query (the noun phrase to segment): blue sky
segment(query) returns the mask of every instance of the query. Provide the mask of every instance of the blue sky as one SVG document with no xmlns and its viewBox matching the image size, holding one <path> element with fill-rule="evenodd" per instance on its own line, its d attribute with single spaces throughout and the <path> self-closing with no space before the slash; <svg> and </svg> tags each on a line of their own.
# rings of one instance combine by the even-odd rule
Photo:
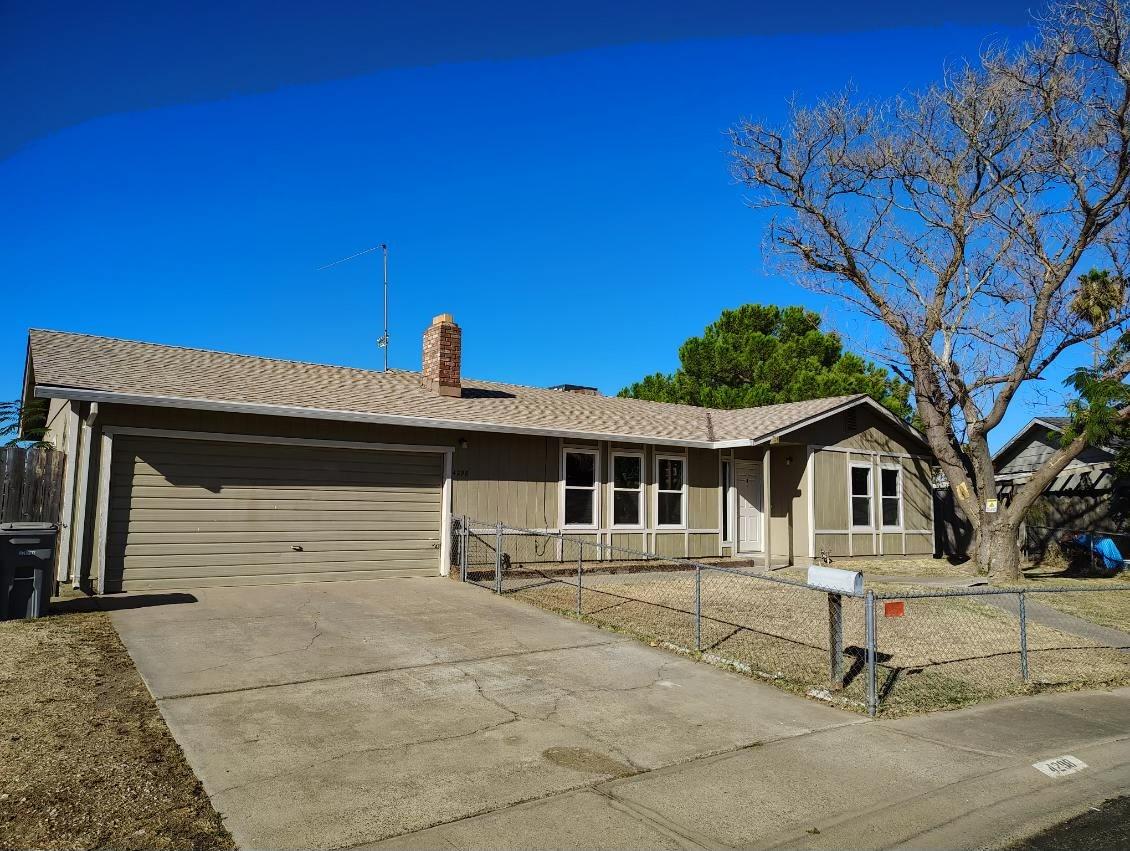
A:
<svg viewBox="0 0 1130 851">
<path fill-rule="evenodd" d="M 421 332 L 433 314 L 448 310 L 464 328 L 464 374 L 526 384 L 587 383 L 609 394 L 646 373 L 675 368 L 677 346 L 727 308 L 749 301 L 804 304 L 818 310 L 858 348 L 875 343 L 834 304 L 768 273 L 760 252 L 766 217 L 747 208 L 727 172 L 725 129 L 743 115 L 781 119 L 790 94 L 808 100 L 852 82 L 863 95 L 884 96 L 935 79 L 945 62 L 973 55 L 988 34 L 1025 35 L 996 21 L 877 30 L 798 32 L 682 39 L 670 33 L 643 43 L 565 44 L 548 53 L 399 64 L 349 76 L 260 87 L 260 91 L 168 97 L 144 108 L 111 107 L 15 140 L 0 164 L 0 260 L 7 299 L 0 320 L 0 397 L 18 396 L 27 327 L 45 327 L 305 360 L 377 367 L 380 320 L 379 256 L 374 253 L 322 272 L 318 267 L 384 240 L 392 246 L 392 366 L 418 369 Z M 996 436 L 998 444 L 1033 411 L 1018 404 Z M 998 20 L 1017 21 L 1015 3 Z M 134 69 L 140 86 L 149 69 Z"/>
</svg>

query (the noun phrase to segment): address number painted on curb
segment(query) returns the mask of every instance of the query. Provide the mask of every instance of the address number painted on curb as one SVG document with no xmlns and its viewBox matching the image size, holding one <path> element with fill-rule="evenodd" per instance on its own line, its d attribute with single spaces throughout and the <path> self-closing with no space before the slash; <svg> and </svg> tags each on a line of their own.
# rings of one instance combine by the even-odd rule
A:
<svg viewBox="0 0 1130 851">
<path fill-rule="evenodd" d="M 1034 763 L 1032 767 L 1051 777 L 1056 778 L 1074 774 L 1088 767 L 1085 763 L 1075 757 L 1068 755 L 1064 755 L 1050 760 Z"/>
</svg>

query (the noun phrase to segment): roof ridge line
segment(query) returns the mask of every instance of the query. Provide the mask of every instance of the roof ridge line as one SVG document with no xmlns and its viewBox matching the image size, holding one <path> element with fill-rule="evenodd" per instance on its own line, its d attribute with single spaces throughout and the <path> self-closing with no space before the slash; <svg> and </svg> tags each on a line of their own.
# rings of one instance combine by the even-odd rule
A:
<svg viewBox="0 0 1130 851">
<path fill-rule="evenodd" d="M 387 371 L 369 368 L 264 355 L 252 354 L 192 346 L 156 342 L 82 332 L 62 331 L 55 329 L 29 328 L 29 337 L 32 332 L 55 335 L 78 337 L 94 340 L 105 340 L 142 346 L 148 346 L 166 349 L 255 360 L 334 369 L 339 369 L 380 375 L 389 372 L 415 374 L 419 371 L 391 368 Z"/>
</svg>

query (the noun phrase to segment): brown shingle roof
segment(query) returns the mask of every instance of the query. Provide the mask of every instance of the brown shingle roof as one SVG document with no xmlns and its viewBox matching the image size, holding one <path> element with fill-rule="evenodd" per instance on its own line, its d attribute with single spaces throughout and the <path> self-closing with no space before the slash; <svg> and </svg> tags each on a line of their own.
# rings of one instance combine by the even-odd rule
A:
<svg viewBox="0 0 1130 851">
<path fill-rule="evenodd" d="M 161 345 L 54 331 L 30 331 L 30 359 L 36 386 L 112 393 L 140 397 L 170 397 L 200 402 L 202 407 L 236 406 L 270 406 L 330 414 L 416 418 L 472 427 L 597 436 L 638 438 L 668 442 L 707 445 L 716 441 L 763 438 L 778 430 L 865 397 L 848 396 L 727 411 L 464 379 L 462 397 L 442 397 L 421 386 L 418 373 L 398 370 L 382 372 Z"/>
</svg>

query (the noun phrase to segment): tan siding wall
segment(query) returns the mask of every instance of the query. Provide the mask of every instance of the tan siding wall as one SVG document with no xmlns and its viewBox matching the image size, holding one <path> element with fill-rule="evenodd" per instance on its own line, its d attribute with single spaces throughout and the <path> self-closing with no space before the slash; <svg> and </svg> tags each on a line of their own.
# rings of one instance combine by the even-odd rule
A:
<svg viewBox="0 0 1130 851">
<path fill-rule="evenodd" d="M 464 514 L 486 522 L 501 522 L 523 528 L 550 529 L 558 527 L 560 458 L 557 439 L 481 433 L 467 436 L 468 449 L 457 448 L 453 459 L 452 508 L 454 514 Z"/>
<path fill-rule="evenodd" d="M 688 555 L 691 558 L 704 558 L 716 556 L 718 552 L 719 543 L 718 534 L 693 533 L 688 536 L 690 544 Z"/>
<path fill-rule="evenodd" d="M 326 440 L 453 446 L 452 512 L 490 523 L 500 519 L 509 525 L 535 529 L 558 529 L 559 518 L 561 439 L 330 421 L 137 406 L 103 405 L 92 445 L 88 537 L 92 544 L 97 521 L 94 510 L 98 477 L 99 429 L 108 425 L 230 434 L 244 434 Z M 687 453 L 687 528 L 717 528 L 720 523 L 718 504 L 719 452 L 712 450 L 692 450 Z M 654 460 L 657 447 L 569 439 L 568 444 L 602 449 L 599 464 L 601 518 L 607 530 L 611 524 L 610 454 L 614 447 L 644 453 L 644 518 L 649 529 L 654 525 Z M 662 546 L 665 555 L 685 555 L 685 537 L 680 531 L 658 537 L 652 547 Z M 690 550 L 703 557 L 718 555 L 718 535 L 695 536 Z M 646 549 L 644 536 L 637 533 L 613 533 L 605 536 L 606 543 L 623 534 L 630 535 L 631 549 Z M 657 451 L 678 455 L 680 451 L 660 446 Z M 88 565 L 84 575 L 93 575 L 98 565 Z M 94 546 L 88 546 L 88 560 L 94 557 Z M 468 443 L 465 449 L 458 446 L 461 439 Z"/>
<path fill-rule="evenodd" d="M 567 532 L 562 547 L 563 561 L 570 563 L 576 562 L 579 554 L 584 561 L 595 561 L 599 558 L 597 549 L 598 537 L 594 534 L 583 534 Z"/>
<path fill-rule="evenodd" d="M 832 557 L 847 557 L 849 554 L 848 534 L 817 534 L 816 539 L 816 552 L 818 557 L 822 550 L 826 550 Z"/>
<path fill-rule="evenodd" d="M 852 538 L 852 551 L 854 556 L 875 555 L 875 542 L 871 533 L 853 533 Z"/>
<path fill-rule="evenodd" d="M 905 529 L 931 529 L 930 462 L 924 459 L 902 458 L 902 454 L 929 455 L 929 450 L 874 412 L 858 410 L 854 429 L 849 429 L 846 415 L 842 414 L 789 435 L 789 439 L 808 444 L 859 451 L 816 450 L 814 460 L 814 520 L 816 529 L 843 530 L 845 534 L 818 536 L 816 548 L 827 547 L 836 555 L 847 556 L 847 530 L 850 519 L 848 492 L 848 467 L 850 463 L 865 463 L 872 467 L 872 501 L 875 523 L 880 523 L 880 466 L 884 464 L 899 465 L 903 471 L 903 525 Z M 854 556 L 865 556 L 877 553 L 872 532 L 853 534 Z M 903 554 L 903 535 L 880 532 L 883 536 L 883 554 Z M 914 539 L 915 552 L 932 552 L 932 542 L 927 546 L 921 543 L 924 535 Z"/>
<path fill-rule="evenodd" d="M 930 485 L 930 466 L 927 461 L 916 459 L 903 459 L 903 492 L 904 528 L 908 530 L 932 530 L 932 493 Z"/>
<path fill-rule="evenodd" d="M 847 415 L 843 413 L 835 415 L 824 421 L 798 430 L 787 435 L 787 440 L 794 443 L 844 447 L 871 452 L 890 452 L 904 454 L 930 454 L 928 447 L 909 437 L 879 414 L 872 411 L 859 408 L 856 413 L 856 425 L 854 430 L 848 430 Z"/>
<path fill-rule="evenodd" d="M 690 449 L 688 453 L 688 528 L 718 528 L 720 523 L 718 502 L 719 470 L 718 452 L 714 450 Z"/>
<path fill-rule="evenodd" d="M 847 497 L 847 457 L 844 453 L 823 451 L 816 451 L 814 460 L 815 468 L 814 502 L 815 528 L 819 530 L 838 530 L 847 528 L 849 520 L 849 511 Z"/>
<path fill-rule="evenodd" d="M 637 553 L 645 551 L 644 542 L 644 537 L 642 533 L 614 533 L 610 535 L 612 546 L 626 549 Z M 609 557 L 613 559 L 633 559 L 636 557 L 628 553 L 610 552 Z"/>
<path fill-rule="evenodd" d="M 69 406 L 69 401 L 60 399 L 49 399 L 43 440 L 61 451 L 66 445 L 66 433 L 68 418 L 65 414 Z"/>
<path fill-rule="evenodd" d="M 931 555 L 934 551 L 934 537 L 932 532 L 930 533 L 906 533 L 906 555 Z"/>
<path fill-rule="evenodd" d="M 779 557 L 789 556 L 793 553 L 795 533 L 794 523 L 801 480 L 803 476 L 807 451 L 802 447 L 785 445 L 775 447 L 769 452 L 770 464 L 771 512 L 770 516 L 772 527 L 770 542 L 772 554 Z M 807 544 L 795 554 L 806 555 Z"/>
<path fill-rule="evenodd" d="M 659 555 L 663 556 L 682 557 L 686 557 L 685 540 L 684 533 L 679 533 L 656 533 L 655 537 L 655 552 Z"/>
</svg>

